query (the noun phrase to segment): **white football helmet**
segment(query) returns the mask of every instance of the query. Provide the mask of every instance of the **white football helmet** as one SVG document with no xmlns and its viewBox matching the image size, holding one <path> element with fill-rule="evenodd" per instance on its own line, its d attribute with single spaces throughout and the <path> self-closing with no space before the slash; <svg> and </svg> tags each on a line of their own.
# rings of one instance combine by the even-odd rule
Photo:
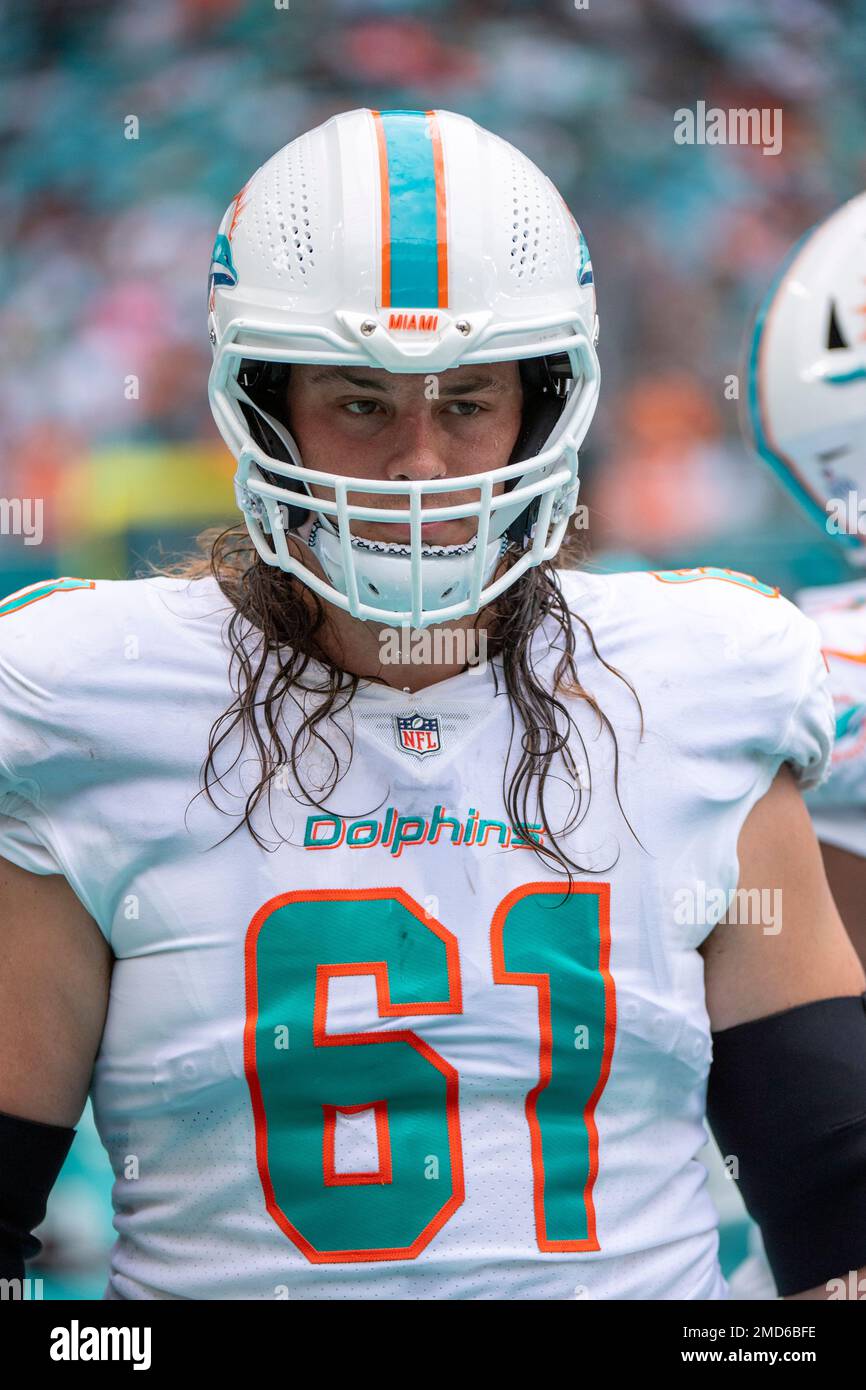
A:
<svg viewBox="0 0 866 1390">
<path fill-rule="evenodd" d="M 553 183 L 517 149 L 467 118 L 447 111 L 359 111 L 340 114 L 288 144 L 256 171 L 227 209 L 216 238 L 210 276 L 209 329 L 214 355 L 208 394 L 218 428 L 237 461 L 236 497 L 259 555 L 358 618 L 422 627 L 476 612 L 532 567 L 556 555 L 578 496 L 578 451 L 594 414 L 599 388 L 595 295 L 587 242 Z M 373 481 L 312 470 L 304 464 L 285 415 L 287 364 L 359 365 L 401 373 L 437 374 L 465 364 L 518 360 L 524 392 L 523 430 L 508 465 L 484 473 L 421 481 Z M 423 522 L 477 518 L 477 531 L 467 546 L 435 546 L 422 543 Z M 410 527 L 411 543 L 380 543 L 356 536 L 352 522 L 392 522 Z M 327 578 L 289 551 L 287 531 L 316 556 Z M 349 492 L 390 495 L 391 507 L 363 507 L 347 500 Z M 498 579 L 495 572 L 509 543 L 520 547 L 520 559 Z M 435 507 L 437 493 L 466 494 L 464 504 Z M 327 493 L 313 497 L 309 481 Z"/>
<path fill-rule="evenodd" d="M 806 234 L 786 261 L 757 319 L 749 363 L 749 407 L 753 439 L 759 452 L 823 529 L 837 536 L 854 562 L 866 563 L 866 538 L 856 529 L 841 530 L 828 524 L 831 500 L 845 501 L 850 493 L 866 498 L 866 194 L 860 194 Z"/>
</svg>

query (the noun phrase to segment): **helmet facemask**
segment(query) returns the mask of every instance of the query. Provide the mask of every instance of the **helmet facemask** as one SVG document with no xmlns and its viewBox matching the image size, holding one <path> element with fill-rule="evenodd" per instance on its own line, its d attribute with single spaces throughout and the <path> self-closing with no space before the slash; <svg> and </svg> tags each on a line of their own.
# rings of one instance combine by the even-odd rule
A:
<svg viewBox="0 0 866 1390">
<path fill-rule="evenodd" d="M 505 466 L 488 472 L 419 483 L 382 482 L 316 473 L 305 464 L 292 430 L 287 404 L 291 364 L 241 359 L 234 393 L 253 445 L 242 460 L 246 476 L 238 482 L 238 499 L 261 557 L 286 569 L 325 597 L 359 617 L 424 626 L 470 614 L 496 595 L 484 596 L 507 550 L 538 564 L 537 553 L 553 549 L 552 537 L 575 509 L 578 488 L 576 450 L 569 461 L 567 448 L 557 460 L 550 445 L 576 386 L 570 354 L 560 353 L 518 361 L 523 397 L 520 431 Z M 368 520 L 420 525 L 421 498 L 424 523 L 466 514 L 478 517 L 477 533 L 466 543 L 447 546 L 428 544 L 419 537 L 415 549 L 421 564 L 413 563 L 413 544 L 369 539 L 353 533 L 352 523 L 364 509 L 343 501 L 350 492 L 373 492 L 406 495 L 406 510 L 378 509 Z M 285 544 L 291 534 L 315 555 L 334 594 L 324 591 L 319 576 Z M 462 494 L 466 505 L 450 505 L 441 519 L 428 495 L 437 491 Z M 328 487 L 327 499 L 314 497 L 307 485 L 309 479 Z M 485 537 L 482 563 L 478 557 L 478 533 Z M 402 606 L 408 593 L 416 600 L 411 608 Z M 499 496 L 492 494 L 497 481 L 503 484 Z M 544 529 L 533 551 L 540 522 Z"/>
</svg>

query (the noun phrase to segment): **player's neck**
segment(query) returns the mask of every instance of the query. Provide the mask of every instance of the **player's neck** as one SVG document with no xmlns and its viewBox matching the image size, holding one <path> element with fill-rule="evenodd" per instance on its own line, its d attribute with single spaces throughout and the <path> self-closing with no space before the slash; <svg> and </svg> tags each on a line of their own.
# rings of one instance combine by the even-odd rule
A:
<svg viewBox="0 0 866 1390">
<path fill-rule="evenodd" d="M 418 631 L 385 624 L 360 620 L 333 604 L 324 601 L 324 621 L 316 633 L 316 641 L 322 653 L 339 669 L 366 679 L 380 679 L 393 688 L 414 692 L 439 683 L 484 660 L 495 620 L 495 605 L 451 623 Z M 314 602 L 311 592 L 302 585 L 297 585 L 298 596 L 312 608 Z M 318 560 L 305 549 L 304 561 L 325 578 Z"/>
<path fill-rule="evenodd" d="M 364 678 L 381 680 L 391 687 L 413 693 L 457 675 L 478 659 L 479 649 L 475 614 L 436 628 L 427 628 L 420 631 L 360 620 L 329 604 L 326 621 L 317 634 L 318 645 L 329 659 L 341 669 Z"/>
</svg>

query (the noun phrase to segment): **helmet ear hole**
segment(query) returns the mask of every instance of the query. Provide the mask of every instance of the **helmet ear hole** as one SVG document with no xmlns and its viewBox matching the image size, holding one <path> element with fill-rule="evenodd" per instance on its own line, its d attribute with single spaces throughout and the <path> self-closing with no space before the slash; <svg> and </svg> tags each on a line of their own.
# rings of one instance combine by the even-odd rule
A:
<svg viewBox="0 0 866 1390">
<path fill-rule="evenodd" d="M 262 362 L 252 359 L 242 359 L 238 371 L 238 381 L 257 409 L 240 400 L 239 404 L 253 439 L 266 454 L 281 461 L 295 463 L 279 436 L 258 411 L 263 410 L 288 427 L 287 392 L 291 369 L 290 364 Z M 304 524 L 310 515 L 310 509 L 290 504 L 285 507 L 288 530 L 295 530 Z M 262 469 L 262 476 L 272 485 L 298 492 L 303 497 L 300 485 Z"/>
<path fill-rule="evenodd" d="M 524 359 L 518 363 L 523 391 L 523 418 L 520 432 L 509 459 L 509 463 L 532 457 L 541 451 L 562 413 L 574 380 L 570 360 L 567 354 L 562 353 L 547 357 Z M 539 499 L 535 498 L 505 531 L 509 541 L 522 546 L 530 535 L 538 515 Z M 520 480 L 515 478 L 506 485 L 506 490 L 512 490 Z"/>
<path fill-rule="evenodd" d="M 278 419 L 282 419 L 286 411 L 287 390 L 291 372 L 291 364 L 262 361 L 255 359 L 243 358 L 238 366 L 238 381 L 245 391 L 257 405 Z"/>
</svg>

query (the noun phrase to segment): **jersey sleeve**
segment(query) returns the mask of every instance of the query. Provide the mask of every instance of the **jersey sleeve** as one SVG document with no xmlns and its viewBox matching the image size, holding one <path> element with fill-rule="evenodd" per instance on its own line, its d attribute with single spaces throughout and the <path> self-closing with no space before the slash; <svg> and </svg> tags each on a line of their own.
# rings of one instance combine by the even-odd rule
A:
<svg viewBox="0 0 866 1390">
<path fill-rule="evenodd" d="M 802 792 L 818 787 L 830 777 L 832 751 L 835 733 L 835 721 L 828 667 L 821 648 L 820 634 L 814 622 L 802 616 L 793 605 L 782 599 L 784 606 L 794 690 L 800 690 L 782 736 L 771 755 L 790 765 Z"/>
<path fill-rule="evenodd" d="M 51 758 L 54 739 L 52 732 L 58 725 L 57 702 L 51 690 L 58 646 L 52 629 L 57 620 L 56 614 L 47 620 L 41 600 L 50 598 L 53 593 L 90 582 L 64 580 L 35 585 L 0 601 L 0 857 L 34 874 L 68 874 L 57 826 L 45 806 L 42 778 Z"/>
<path fill-rule="evenodd" d="M 676 929 L 697 947 L 734 904 L 740 876 L 739 837 L 753 807 L 767 794 L 782 765 L 789 764 L 802 791 L 819 785 L 827 775 L 835 725 L 818 627 L 775 589 L 733 571 L 709 570 L 669 571 L 646 577 L 661 592 L 646 591 L 647 607 L 642 613 L 636 603 L 623 621 L 661 625 L 652 634 L 659 650 L 650 655 L 652 679 L 649 683 L 662 733 L 658 759 L 657 834 L 662 845 L 673 836 L 677 846 L 663 888 L 673 922 L 679 895 L 686 891 L 695 903 L 707 892 L 707 906 Z"/>
<path fill-rule="evenodd" d="M 51 844 L 50 832 L 34 804 L 14 794 L 0 793 L 0 857 L 32 873 L 43 875 L 64 873 L 64 868 Z"/>
<path fill-rule="evenodd" d="M 802 791 L 819 786 L 829 775 L 835 723 L 828 668 L 818 626 L 773 587 L 740 572 L 707 567 L 702 569 L 653 573 L 674 592 L 676 639 L 692 663 L 698 664 L 703 687 L 697 737 L 707 754 L 725 762 L 745 754 L 767 787 L 783 762 L 790 765 Z"/>
</svg>

